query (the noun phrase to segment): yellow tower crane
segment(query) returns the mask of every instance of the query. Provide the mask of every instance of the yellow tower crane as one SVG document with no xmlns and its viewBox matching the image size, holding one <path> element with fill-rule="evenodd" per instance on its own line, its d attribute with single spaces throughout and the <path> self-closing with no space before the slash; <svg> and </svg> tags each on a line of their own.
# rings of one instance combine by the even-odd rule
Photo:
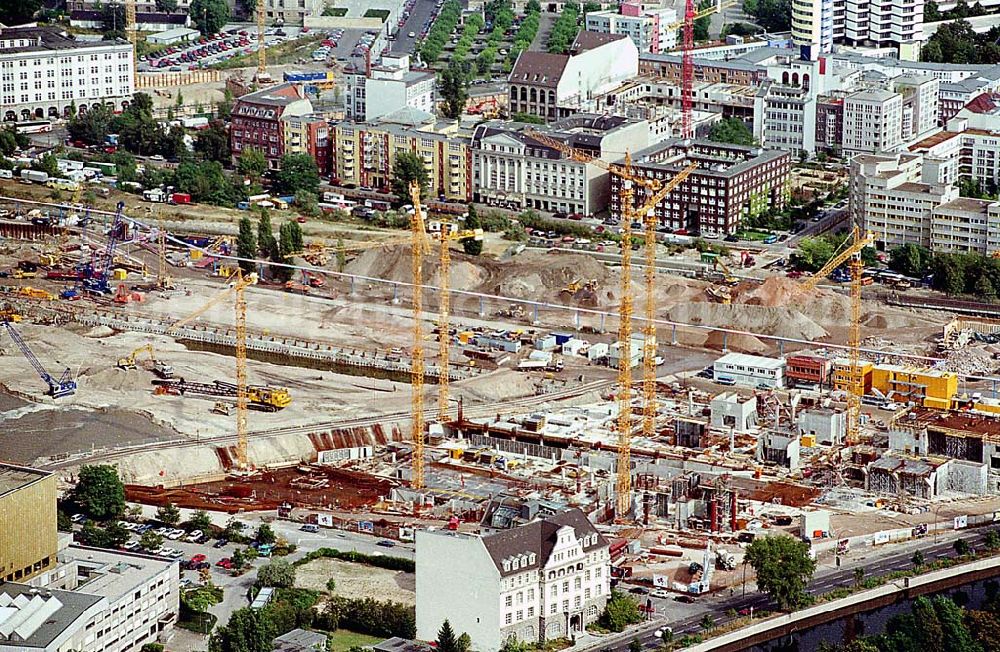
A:
<svg viewBox="0 0 1000 652">
<path fill-rule="evenodd" d="M 656 393 L 656 364 L 657 338 L 655 319 L 656 240 L 655 235 L 658 222 L 655 212 L 657 205 L 682 183 L 698 168 L 697 163 L 691 163 L 677 174 L 662 188 L 643 200 L 643 204 L 638 210 L 637 215 L 643 219 L 645 240 L 645 311 L 646 325 L 644 330 L 643 351 L 643 412 L 642 433 L 645 438 L 655 437 L 655 420 L 658 409 Z"/>
<path fill-rule="evenodd" d="M 633 300 L 631 283 L 632 223 L 636 215 L 635 196 L 635 185 L 643 188 L 650 193 L 657 193 L 664 186 L 660 179 L 647 178 L 633 171 L 630 155 L 626 154 L 623 165 L 608 163 L 570 146 L 558 139 L 534 130 L 527 130 L 525 134 L 543 144 L 559 151 L 572 160 L 596 165 L 621 179 L 621 240 L 620 293 L 618 345 L 620 356 L 618 375 L 618 440 L 616 482 L 616 514 L 618 518 L 625 518 L 631 509 L 632 501 L 631 483 L 632 383 L 631 353 Z"/>
<path fill-rule="evenodd" d="M 728 8 L 737 4 L 734 0 L 727 0 L 722 2 L 718 2 L 704 9 L 698 10 L 694 15 L 694 20 L 712 15 L 716 13 L 722 13 L 723 10 Z M 680 29 L 684 27 L 686 21 L 682 19 L 674 22 L 667 25 L 667 29 L 674 30 Z"/>
<path fill-rule="evenodd" d="M 413 330 L 413 344 L 411 370 L 412 397 L 411 402 L 411 426 L 414 445 L 411 487 L 418 490 L 424 488 L 424 415 L 423 411 L 424 361 L 422 313 L 423 277 L 423 255 L 427 242 L 419 182 L 410 182 L 410 193 L 414 211 L 411 221 L 412 238 L 411 259 L 413 282 L 412 290 Z"/>
<path fill-rule="evenodd" d="M 237 465 L 240 472 L 249 471 L 247 429 L 248 397 L 246 359 L 246 309 L 245 289 L 257 283 L 258 278 L 256 273 L 245 274 L 238 268 L 228 280 L 229 287 L 189 315 L 170 326 L 168 332 L 180 328 L 206 312 L 215 305 L 235 294 L 235 344 L 237 396 L 236 407 L 237 435 Z"/>
<path fill-rule="evenodd" d="M 136 90 L 137 70 L 137 30 L 136 7 L 136 0 L 125 0 L 124 4 L 125 12 L 125 26 L 126 38 L 133 45 L 132 58 L 132 72 L 133 90 Z"/>
<path fill-rule="evenodd" d="M 875 242 L 873 233 L 863 234 L 859 226 L 854 226 L 851 237 L 844 242 L 844 248 L 833 256 L 817 273 L 800 283 L 801 291 L 810 292 L 833 271 L 846 262 L 850 271 L 851 319 L 848 341 L 849 359 L 847 409 L 846 444 L 851 445 L 860 442 L 860 417 L 864 385 L 860 366 L 862 277 L 863 273 L 862 250 Z"/>
<path fill-rule="evenodd" d="M 266 0 L 257 0 L 255 14 L 257 33 L 257 70 L 255 80 L 260 84 L 271 83 L 272 79 L 267 72 L 267 66 L 265 40 L 265 17 L 266 11 L 265 6 Z"/>
</svg>

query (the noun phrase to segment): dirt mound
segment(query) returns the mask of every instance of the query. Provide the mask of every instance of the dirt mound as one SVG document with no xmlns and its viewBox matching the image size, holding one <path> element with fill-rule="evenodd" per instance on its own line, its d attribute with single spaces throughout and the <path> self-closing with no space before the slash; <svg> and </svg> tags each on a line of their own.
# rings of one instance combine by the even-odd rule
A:
<svg viewBox="0 0 1000 652">
<path fill-rule="evenodd" d="M 766 343 L 756 337 L 747 335 L 731 334 L 727 337 L 721 332 L 713 331 L 705 341 L 704 346 L 707 348 L 719 350 L 726 348 L 731 351 L 755 354 L 761 354 L 769 352 L 770 348 Z"/>
<path fill-rule="evenodd" d="M 669 319 L 686 323 L 714 326 L 765 333 L 781 337 L 818 340 L 828 336 L 827 331 L 813 320 L 793 309 L 752 305 L 726 305 L 703 302 L 693 302 L 678 305 L 668 311 Z"/>
<path fill-rule="evenodd" d="M 773 276 L 766 279 L 763 284 L 742 283 L 733 289 L 734 303 L 751 306 L 757 306 L 789 309 L 817 323 L 831 325 L 841 324 L 850 318 L 850 297 L 826 289 L 815 289 L 809 292 L 803 291 L 799 281 L 779 276 Z"/>
<path fill-rule="evenodd" d="M 862 324 L 867 328 L 883 329 L 888 328 L 888 321 L 884 315 L 878 314 L 869 316 Z"/>
</svg>

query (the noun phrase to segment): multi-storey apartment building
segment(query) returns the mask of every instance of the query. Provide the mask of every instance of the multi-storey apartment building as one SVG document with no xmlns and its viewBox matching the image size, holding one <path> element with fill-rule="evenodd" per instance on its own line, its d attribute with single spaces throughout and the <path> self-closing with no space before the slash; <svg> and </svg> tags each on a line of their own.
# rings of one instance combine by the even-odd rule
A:
<svg viewBox="0 0 1000 652">
<path fill-rule="evenodd" d="M 3 121 L 68 116 L 74 108 L 82 113 L 98 104 L 105 104 L 117 112 L 127 106 L 133 96 L 133 46 L 123 40 L 101 41 L 79 41 L 64 31 L 51 27 L 0 28 L 0 103 Z"/>
<path fill-rule="evenodd" d="M 552 123 L 544 129 L 517 123 L 490 122 L 478 125 L 472 138 L 474 200 L 490 204 L 520 208 L 533 208 L 544 211 L 575 213 L 591 215 L 607 209 L 609 197 L 609 173 L 595 164 L 575 160 L 531 136 L 529 132 L 534 129 L 603 160 L 614 161 L 621 159 L 626 151 L 637 151 L 648 147 L 650 130 L 648 122 L 619 117 L 578 114 Z"/>
<path fill-rule="evenodd" d="M 233 108 L 230 129 L 230 147 L 233 158 L 237 159 L 243 150 L 252 149 L 260 151 L 265 155 L 270 169 L 277 169 L 281 158 L 285 153 L 286 140 L 284 130 L 287 118 L 302 117 L 313 113 L 313 106 L 299 85 L 286 83 L 244 95 L 236 100 Z"/>
<path fill-rule="evenodd" d="M 325 176 L 330 174 L 330 129 L 327 120 L 321 115 L 295 115 L 290 114 L 281 116 L 281 128 L 284 145 L 283 153 L 303 153 L 308 154 L 315 160 L 320 174 Z"/>
<path fill-rule="evenodd" d="M 893 154 L 889 155 L 860 155 L 853 158 L 851 164 L 850 211 L 852 220 L 862 225 L 863 230 L 873 233 L 878 249 L 888 249 L 905 243 L 931 247 L 932 213 L 939 206 L 959 199 L 958 187 L 939 182 L 923 165 L 923 157 L 915 154 Z"/>
<path fill-rule="evenodd" d="M 619 6 L 619 11 L 611 10 L 586 13 L 585 22 L 585 29 L 592 32 L 608 34 L 624 34 L 632 40 L 639 52 L 659 53 L 675 49 L 677 45 L 677 30 L 674 25 L 677 21 L 677 11 L 672 8 L 643 8 L 642 3 L 626 2 Z"/>
<path fill-rule="evenodd" d="M 432 115 L 412 109 L 405 109 L 368 123 L 340 122 L 331 125 L 331 176 L 336 183 L 385 188 L 391 187 L 393 165 L 400 152 L 413 152 L 420 156 L 429 175 L 429 187 L 432 194 L 452 201 L 467 202 L 472 200 L 472 160 L 469 138 L 452 122 L 438 123 Z"/>
<path fill-rule="evenodd" d="M 743 217 L 758 213 L 771 207 L 780 208 L 785 204 L 791 156 L 786 151 L 769 150 L 698 140 L 688 143 L 675 138 L 633 154 L 633 167 L 643 175 L 667 181 L 693 162 L 700 166 L 666 198 L 656 206 L 655 215 L 662 225 L 674 231 L 700 232 L 705 235 L 724 235 L 736 233 Z M 611 175 L 611 216 L 622 219 L 621 178 Z"/>
<path fill-rule="evenodd" d="M 474 648 L 483 652 L 496 652 L 509 637 L 531 643 L 572 636 L 599 618 L 610 594 L 610 560 L 608 543 L 579 509 L 570 509 L 515 528 L 483 536 L 441 531 L 418 531 L 416 541 L 417 638 L 432 641 L 446 618 L 456 631 L 469 633 Z"/>
<path fill-rule="evenodd" d="M 892 152 L 901 145 L 902 95 L 888 90 L 874 89 L 851 94 L 844 99 L 843 150 L 847 154 L 883 152 Z"/>
<path fill-rule="evenodd" d="M 792 40 L 795 45 L 820 52 L 829 52 L 833 50 L 834 34 L 834 0 L 792 0 Z"/>
<path fill-rule="evenodd" d="M 870 44 L 878 46 L 899 45 L 904 43 L 923 40 L 923 16 L 924 0 L 845 0 L 844 40 L 852 44 Z"/>
</svg>

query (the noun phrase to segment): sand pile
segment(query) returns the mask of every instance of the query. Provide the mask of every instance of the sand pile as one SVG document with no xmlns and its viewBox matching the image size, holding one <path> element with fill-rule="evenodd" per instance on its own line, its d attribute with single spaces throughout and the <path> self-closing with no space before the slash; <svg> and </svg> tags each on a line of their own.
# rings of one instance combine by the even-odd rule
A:
<svg viewBox="0 0 1000 652">
<path fill-rule="evenodd" d="M 551 301 L 561 289 L 577 280 L 581 285 L 595 280 L 597 289 L 596 296 L 588 296 L 588 302 L 600 305 L 615 299 L 618 280 L 616 274 L 606 266 L 589 255 L 565 252 L 553 253 L 526 252 L 516 257 L 510 264 L 495 269 L 493 282 L 482 291 L 529 300 Z"/>
<path fill-rule="evenodd" d="M 667 312 L 668 319 L 692 324 L 713 326 L 766 333 L 781 337 L 817 340 L 827 337 L 828 333 L 824 328 L 803 314 L 789 308 L 754 305 L 726 305 L 703 302 L 690 302 L 676 305 Z"/>
<path fill-rule="evenodd" d="M 771 347 L 759 338 L 748 335 L 730 334 L 727 338 L 722 332 L 714 331 L 706 338 L 703 347 L 722 351 L 723 347 L 731 351 L 755 354 L 763 354 L 770 351 Z"/>
</svg>

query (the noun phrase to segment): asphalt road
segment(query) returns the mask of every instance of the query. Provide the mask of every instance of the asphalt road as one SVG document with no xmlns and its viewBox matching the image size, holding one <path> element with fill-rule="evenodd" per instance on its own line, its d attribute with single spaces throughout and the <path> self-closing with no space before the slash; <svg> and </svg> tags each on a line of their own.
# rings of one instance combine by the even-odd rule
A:
<svg viewBox="0 0 1000 652">
<path fill-rule="evenodd" d="M 414 53 L 416 43 L 420 38 L 420 34 L 425 28 L 425 24 L 430 27 L 429 23 L 437 14 L 438 8 L 433 0 L 417 0 L 413 6 L 409 17 L 404 24 L 398 31 L 396 40 L 390 43 L 390 51 L 398 53 Z M 415 33 L 414 37 L 407 36 L 411 32 Z"/>
<path fill-rule="evenodd" d="M 928 562 L 954 555 L 953 545 L 956 539 L 965 539 L 975 550 L 982 546 L 987 529 L 961 533 L 950 533 L 939 538 L 931 536 L 892 548 L 892 552 L 882 553 L 884 549 L 865 549 L 865 553 L 842 557 L 842 566 L 818 570 L 807 591 L 812 595 L 821 595 L 839 587 L 851 587 L 854 583 L 854 569 L 862 566 L 867 577 L 883 575 L 892 571 L 912 569 L 912 556 L 917 549 L 921 550 Z M 735 620 L 725 612 L 732 610 L 776 610 L 775 606 L 762 594 L 753 591 L 750 583 L 745 598 L 737 588 L 737 597 L 730 598 L 729 594 L 721 594 L 708 598 L 698 599 L 702 609 L 681 619 L 671 620 L 659 615 L 622 640 L 602 646 L 598 643 L 597 647 L 604 652 L 625 652 L 633 638 L 638 638 L 644 648 L 659 648 L 660 642 L 653 634 L 658 629 L 668 625 L 672 630 L 675 640 L 683 635 L 699 633 L 702 629 L 700 624 L 706 613 L 710 615 L 718 626 Z M 658 615 L 662 610 L 661 605 L 657 604 Z"/>
</svg>

